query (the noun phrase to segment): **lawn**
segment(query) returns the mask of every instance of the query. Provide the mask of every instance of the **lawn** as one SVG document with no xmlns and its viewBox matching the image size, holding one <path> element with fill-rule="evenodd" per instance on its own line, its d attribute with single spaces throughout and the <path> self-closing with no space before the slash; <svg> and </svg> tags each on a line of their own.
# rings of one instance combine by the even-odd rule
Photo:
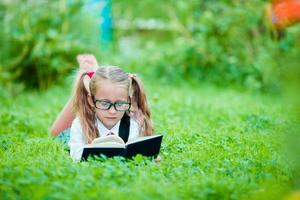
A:
<svg viewBox="0 0 300 200">
<path fill-rule="evenodd" d="M 158 164 L 151 160 L 140 156 L 131 161 L 125 161 L 120 158 L 101 160 L 94 160 L 74 164 L 62 144 L 49 136 L 47 131 L 55 117 L 67 100 L 70 90 L 67 84 L 53 87 L 44 92 L 28 92 L 12 95 L 1 93 L 0 122 L 0 199 L 113 199 L 257 199 L 276 199 L 286 192 L 292 183 L 293 177 L 292 169 L 281 152 L 282 138 L 288 128 L 295 126 L 290 121 L 287 114 L 287 106 L 283 105 L 277 96 L 256 93 L 227 88 L 222 89 L 203 84 L 198 87 L 157 85 L 150 81 L 145 81 L 156 132 L 164 134 L 164 138 L 161 150 L 162 161 Z"/>
</svg>

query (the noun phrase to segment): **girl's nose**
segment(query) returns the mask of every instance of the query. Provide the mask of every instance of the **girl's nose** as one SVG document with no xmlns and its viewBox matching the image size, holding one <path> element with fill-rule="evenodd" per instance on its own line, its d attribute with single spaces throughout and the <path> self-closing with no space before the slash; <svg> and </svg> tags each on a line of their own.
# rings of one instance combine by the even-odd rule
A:
<svg viewBox="0 0 300 200">
<path fill-rule="evenodd" d="M 115 106 L 111 106 L 109 110 L 107 111 L 111 114 L 114 114 L 116 111 L 114 107 Z"/>
</svg>

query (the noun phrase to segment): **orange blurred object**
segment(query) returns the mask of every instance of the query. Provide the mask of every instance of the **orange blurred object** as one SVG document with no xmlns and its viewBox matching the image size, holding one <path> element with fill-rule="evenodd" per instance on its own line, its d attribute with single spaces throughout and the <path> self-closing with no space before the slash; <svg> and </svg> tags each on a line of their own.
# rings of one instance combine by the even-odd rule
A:
<svg viewBox="0 0 300 200">
<path fill-rule="evenodd" d="M 274 27 L 278 29 L 282 29 L 295 23 L 300 22 L 300 0 L 273 0 L 270 5 L 268 9 L 268 15 L 269 19 Z"/>
</svg>

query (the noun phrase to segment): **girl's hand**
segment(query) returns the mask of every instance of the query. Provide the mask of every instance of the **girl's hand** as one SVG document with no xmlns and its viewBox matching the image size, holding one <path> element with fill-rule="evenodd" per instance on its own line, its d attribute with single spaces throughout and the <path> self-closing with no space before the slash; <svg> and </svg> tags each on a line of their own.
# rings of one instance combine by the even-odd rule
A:
<svg viewBox="0 0 300 200">
<path fill-rule="evenodd" d="M 156 156 L 158 157 L 153 160 L 157 163 L 160 163 L 161 159 L 161 157 L 160 156 Z"/>
</svg>

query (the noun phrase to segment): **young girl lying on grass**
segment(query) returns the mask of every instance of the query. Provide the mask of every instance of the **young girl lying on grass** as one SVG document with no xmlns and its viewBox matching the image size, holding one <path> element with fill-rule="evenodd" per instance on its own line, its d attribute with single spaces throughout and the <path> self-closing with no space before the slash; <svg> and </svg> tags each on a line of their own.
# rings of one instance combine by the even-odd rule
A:
<svg viewBox="0 0 300 200">
<path fill-rule="evenodd" d="M 98 66 L 95 58 L 90 55 L 82 55 L 77 58 L 80 64 L 80 68 L 75 89 L 75 94 L 69 101 L 54 123 L 50 131 L 51 135 L 56 136 L 63 130 L 70 128 L 69 132 L 64 132 L 59 136 L 66 135 L 70 132 L 70 139 L 65 138 L 70 148 L 70 155 L 75 160 L 80 160 L 83 151 L 84 145 L 91 143 L 96 137 L 104 137 L 111 134 L 118 135 L 126 142 L 137 137 L 153 135 L 154 132 L 147 100 L 141 81 L 136 75 L 126 73 L 118 67 L 114 66 Z M 127 123 L 131 125 L 125 130 L 120 130 L 123 128 L 122 123 Z M 160 160 L 159 156 L 156 161 Z"/>
</svg>

